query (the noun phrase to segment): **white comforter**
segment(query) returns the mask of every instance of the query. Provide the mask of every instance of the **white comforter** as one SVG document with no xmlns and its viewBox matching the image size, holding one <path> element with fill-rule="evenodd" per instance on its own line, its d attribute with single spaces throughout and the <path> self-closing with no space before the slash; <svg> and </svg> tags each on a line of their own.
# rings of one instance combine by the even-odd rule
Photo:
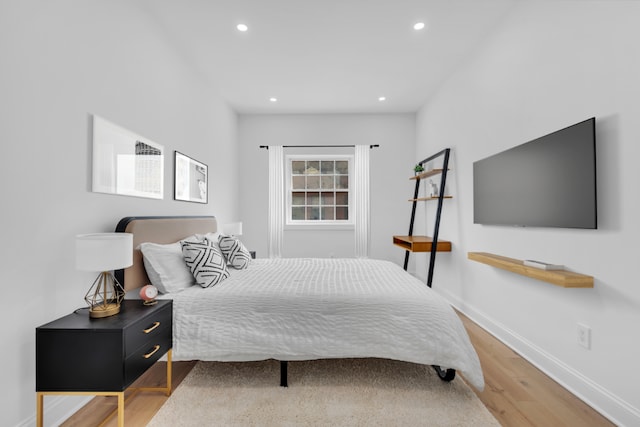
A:
<svg viewBox="0 0 640 427">
<path fill-rule="evenodd" d="M 476 388 L 483 389 L 484 381 L 478 357 L 460 320 L 450 306 L 426 285 L 391 262 L 365 259 L 294 259 L 257 259 L 245 270 L 231 270 L 231 277 L 214 287 L 204 289 L 197 285 L 177 293 L 164 296 L 174 300 L 174 340 L 173 355 L 176 360 L 247 361 L 273 359 L 290 361 L 329 358 L 376 357 L 433 365 L 456 369 Z"/>
</svg>

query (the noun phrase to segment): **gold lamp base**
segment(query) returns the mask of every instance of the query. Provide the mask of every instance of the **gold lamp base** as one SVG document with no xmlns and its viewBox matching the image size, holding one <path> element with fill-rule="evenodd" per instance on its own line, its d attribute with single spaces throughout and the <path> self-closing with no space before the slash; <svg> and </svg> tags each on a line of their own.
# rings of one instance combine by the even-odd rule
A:
<svg viewBox="0 0 640 427">
<path fill-rule="evenodd" d="M 89 314 L 90 318 L 105 318 L 119 313 L 122 300 L 124 299 L 124 291 L 122 287 L 111 272 L 102 272 L 97 278 L 85 296 L 85 300 L 89 308 Z"/>
<path fill-rule="evenodd" d="M 110 303 L 102 305 L 94 306 L 90 307 L 89 312 L 89 316 L 92 318 L 102 318 L 111 316 L 119 313 L 120 309 L 120 305 L 115 303 Z"/>
</svg>

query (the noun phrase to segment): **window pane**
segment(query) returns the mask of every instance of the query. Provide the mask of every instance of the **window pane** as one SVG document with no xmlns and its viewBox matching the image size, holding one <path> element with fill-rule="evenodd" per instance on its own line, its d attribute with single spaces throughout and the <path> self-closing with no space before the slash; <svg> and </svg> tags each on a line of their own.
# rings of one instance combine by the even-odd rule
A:
<svg viewBox="0 0 640 427">
<path fill-rule="evenodd" d="M 320 204 L 320 193 L 316 192 L 311 192 L 307 193 L 307 205 L 316 205 L 316 206 Z"/>
<path fill-rule="evenodd" d="M 306 220 L 319 220 L 320 215 L 319 214 L 320 208 L 318 207 L 308 207 L 306 208 L 307 216 Z"/>
<path fill-rule="evenodd" d="M 337 161 L 335 162 L 336 172 L 339 174 L 348 174 L 348 161 Z"/>
<path fill-rule="evenodd" d="M 334 177 L 333 175 L 330 175 L 326 176 L 321 176 L 321 185 L 323 189 L 333 189 L 334 187 Z"/>
<path fill-rule="evenodd" d="M 292 188 L 295 189 L 304 189 L 306 188 L 305 181 L 305 177 L 303 176 L 293 176 L 292 179 Z"/>
<path fill-rule="evenodd" d="M 319 189 L 320 187 L 320 176 L 307 176 L 307 183 L 306 188 L 309 189 Z"/>
<path fill-rule="evenodd" d="M 320 219 L 325 220 L 335 220 L 334 209 L 333 207 L 323 207 L 322 209 L 321 207 L 322 218 Z"/>
<path fill-rule="evenodd" d="M 292 207 L 292 219 L 295 220 L 304 220 L 305 218 L 305 208 L 303 207 Z"/>
<path fill-rule="evenodd" d="M 291 169 L 289 178 L 290 186 L 290 220 L 297 221 L 349 221 L 349 160 L 317 159 L 310 158 L 302 160 L 294 158 L 289 160 Z"/>
<path fill-rule="evenodd" d="M 336 207 L 336 220 L 348 220 L 348 207 Z"/>
<path fill-rule="evenodd" d="M 336 205 L 348 205 L 348 193 L 346 192 L 336 192 Z"/>
<path fill-rule="evenodd" d="M 292 161 L 292 173 L 295 174 L 304 174 L 305 168 L 305 161 Z"/>
<path fill-rule="evenodd" d="M 295 205 L 304 205 L 305 203 L 305 193 L 303 192 L 293 192 L 292 195 L 292 204 Z"/>
<path fill-rule="evenodd" d="M 321 173 L 324 174 L 334 174 L 334 161 L 321 161 Z"/>
<path fill-rule="evenodd" d="M 326 206 L 327 205 L 334 205 L 334 193 L 332 192 L 322 192 L 321 195 L 321 204 Z"/>
<path fill-rule="evenodd" d="M 320 171 L 320 162 L 318 161 L 308 161 L 307 163 L 307 167 L 305 173 L 308 174 L 318 174 Z"/>
<path fill-rule="evenodd" d="M 339 175 L 341 176 L 336 176 L 336 188 L 343 189 L 348 189 L 349 187 L 349 177 L 347 176 Z"/>
</svg>

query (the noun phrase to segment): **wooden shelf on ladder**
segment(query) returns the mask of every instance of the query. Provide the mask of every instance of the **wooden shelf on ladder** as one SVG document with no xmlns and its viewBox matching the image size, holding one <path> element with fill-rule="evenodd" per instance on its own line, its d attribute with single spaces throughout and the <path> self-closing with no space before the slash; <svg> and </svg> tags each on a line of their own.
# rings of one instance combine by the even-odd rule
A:
<svg viewBox="0 0 640 427">
<path fill-rule="evenodd" d="M 405 249 L 404 269 L 407 270 L 410 252 L 429 252 L 430 256 L 427 280 L 427 284 L 430 288 L 432 284 L 436 255 L 437 252 L 451 252 L 451 242 L 439 240 L 439 230 L 443 200 L 452 198 L 444 195 L 450 152 L 450 148 L 447 148 L 419 162 L 422 166 L 443 156 L 442 168 L 436 169 L 431 169 L 417 174 L 409 179 L 416 181 L 413 198 L 408 200 L 412 203 L 412 209 L 408 234 L 403 236 L 401 235 L 393 236 L 393 243 L 401 248 Z M 433 232 L 433 236 L 413 236 L 413 230 L 417 203 L 422 201 L 437 201 L 436 219 Z M 440 183 L 437 196 L 419 197 L 420 184 L 422 180 L 436 175 L 440 175 Z"/>
<path fill-rule="evenodd" d="M 428 236 L 393 236 L 393 243 L 397 246 L 401 247 L 411 252 L 431 252 L 433 244 L 433 238 Z M 439 240 L 436 245 L 436 251 L 443 252 L 451 252 L 451 242 Z"/>
</svg>

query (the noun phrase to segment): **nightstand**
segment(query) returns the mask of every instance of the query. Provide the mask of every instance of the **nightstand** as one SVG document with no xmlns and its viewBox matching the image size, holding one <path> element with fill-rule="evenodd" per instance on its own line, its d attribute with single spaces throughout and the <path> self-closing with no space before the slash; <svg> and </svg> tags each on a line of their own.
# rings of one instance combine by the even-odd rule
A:
<svg viewBox="0 0 640 427">
<path fill-rule="evenodd" d="M 139 300 L 124 300 L 119 314 L 105 318 L 93 319 L 89 317 L 87 309 L 80 309 L 71 314 L 36 328 L 36 370 L 37 426 L 43 426 L 44 395 L 87 395 L 118 396 L 118 427 L 124 427 L 124 391 L 163 355 L 168 354 L 166 387 L 139 388 L 135 391 L 160 391 L 169 396 L 171 392 L 172 305 L 172 300 L 159 300 L 156 305 L 146 306 Z"/>
</svg>

